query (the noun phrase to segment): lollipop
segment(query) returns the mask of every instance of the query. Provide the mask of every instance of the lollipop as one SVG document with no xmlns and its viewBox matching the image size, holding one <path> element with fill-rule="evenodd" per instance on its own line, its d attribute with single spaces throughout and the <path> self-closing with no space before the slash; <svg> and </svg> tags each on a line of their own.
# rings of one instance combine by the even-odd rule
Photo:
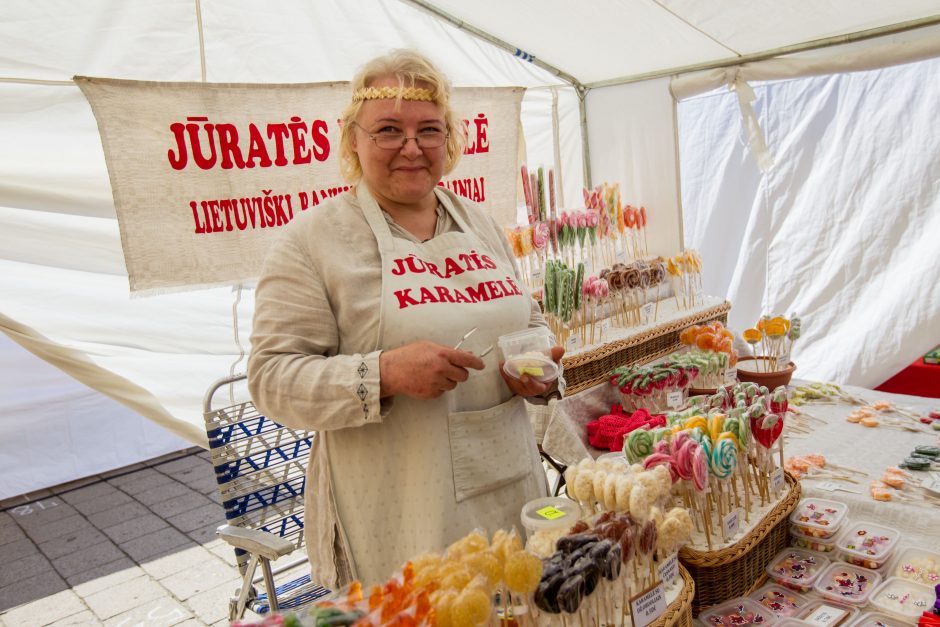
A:
<svg viewBox="0 0 940 627">
<path fill-rule="evenodd" d="M 653 441 L 650 432 L 644 429 L 636 429 L 629 434 L 625 440 L 623 452 L 631 463 L 638 463 L 652 452 Z"/>
<path fill-rule="evenodd" d="M 532 240 L 533 248 L 540 254 L 545 251 L 550 239 L 550 232 L 548 224 L 544 222 L 537 222 L 532 229 Z"/>
<path fill-rule="evenodd" d="M 476 586 L 466 586 L 453 601 L 450 610 L 450 616 L 454 625 L 476 625 L 485 623 L 491 614 L 492 608 L 489 595 L 483 590 Z"/>
<path fill-rule="evenodd" d="M 557 591 L 557 607 L 562 611 L 571 614 L 577 612 L 585 592 L 585 582 L 583 576 L 579 574 L 575 575 L 563 581 Z"/>
<path fill-rule="evenodd" d="M 692 475 L 694 484 L 697 491 L 704 491 L 707 487 L 709 467 L 709 457 L 704 447 L 700 446 L 692 452 Z"/>
<path fill-rule="evenodd" d="M 523 551 L 517 551 L 508 557 L 505 564 L 503 579 L 510 590 L 521 594 L 534 592 L 540 580 L 543 568 L 542 561 L 533 554 Z"/>
<path fill-rule="evenodd" d="M 737 448 L 732 440 L 726 439 L 722 439 L 717 442 L 712 455 L 710 467 L 712 474 L 721 479 L 730 476 L 735 469 L 737 464 Z"/>
<path fill-rule="evenodd" d="M 615 495 L 616 505 L 616 510 L 624 512 L 629 511 L 630 495 L 635 481 L 631 475 L 617 475 Z"/>
</svg>

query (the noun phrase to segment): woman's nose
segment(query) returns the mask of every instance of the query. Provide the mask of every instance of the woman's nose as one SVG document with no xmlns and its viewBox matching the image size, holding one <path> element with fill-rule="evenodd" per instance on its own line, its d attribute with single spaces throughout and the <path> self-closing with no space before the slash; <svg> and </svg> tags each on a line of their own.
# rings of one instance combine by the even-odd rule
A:
<svg viewBox="0 0 940 627">
<path fill-rule="evenodd" d="M 414 157 L 423 154 L 423 151 L 419 145 L 416 137 L 406 137 L 400 152 L 407 156 L 411 156 Z"/>
</svg>

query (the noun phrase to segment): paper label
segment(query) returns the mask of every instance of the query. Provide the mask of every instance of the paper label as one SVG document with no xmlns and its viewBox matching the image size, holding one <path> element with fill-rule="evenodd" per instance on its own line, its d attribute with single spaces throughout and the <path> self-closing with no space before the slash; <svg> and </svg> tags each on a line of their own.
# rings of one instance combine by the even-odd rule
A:
<svg viewBox="0 0 940 627">
<path fill-rule="evenodd" d="M 674 553 L 659 564 L 658 569 L 659 576 L 662 581 L 668 585 L 675 581 L 679 575 L 678 562 L 678 553 Z"/>
<path fill-rule="evenodd" d="M 652 323 L 652 317 L 654 309 L 655 303 L 647 303 L 642 306 L 642 321 L 647 324 Z"/>
<path fill-rule="evenodd" d="M 728 541 L 735 536 L 739 528 L 740 520 L 737 508 L 729 513 L 724 518 L 722 527 L 725 541 Z"/>
<path fill-rule="evenodd" d="M 787 352 L 778 357 L 776 365 L 776 370 L 783 370 L 787 368 L 791 360 L 789 352 Z"/>
<path fill-rule="evenodd" d="M 532 270 L 531 276 L 532 282 L 538 282 L 542 280 L 543 273 L 543 269 L 540 267 Z"/>
<path fill-rule="evenodd" d="M 566 347 L 568 351 L 570 351 L 579 348 L 581 344 L 580 338 L 577 334 L 572 334 L 568 339 L 566 343 Z"/>
<path fill-rule="evenodd" d="M 850 615 L 849 610 L 826 605 L 822 605 L 801 620 L 822 627 L 834 627 L 846 619 Z"/>
<path fill-rule="evenodd" d="M 608 336 L 611 330 L 611 320 L 608 318 L 601 321 L 600 327 L 601 335 L 601 342 L 607 341 Z"/>
<path fill-rule="evenodd" d="M 777 468 L 770 474 L 770 486 L 772 491 L 777 492 L 782 488 L 785 482 L 784 477 L 784 472 L 782 468 Z"/>
<path fill-rule="evenodd" d="M 931 492 L 936 493 L 940 493 L 940 480 L 934 479 L 926 479 L 922 485 L 925 489 Z"/>
<path fill-rule="evenodd" d="M 682 391 L 678 390 L 673 390 L 675 391 L 668 392 L 666 398 L 667 406 L 672 409 L 680 409 L 683 404 L 683 395 Z"/>
<path fill-rule="evenodd" d="M 661 616 L 665 613 L 667 606 L 665 588 L 662 581 L 655 586 L 635 596 L 630 599 L 630 608 L 633 627 L 646 627 L 657 620 Z"/>
<path fill-rule="evenodd" d="M 536 514 L 547 520 L 555 520 L 567 516 L 567 513 L 554 507 L 550 506 L 547 506 L 542 508 L 535 511 Z"/>
<path fill-rule="evenodd" d="M 724 386 L 734 385 L 737 381 L 737 367 L 727 368 L 724 372 L 723 380 Z"/>
<path fill-rule="evenodd" d="M 841 488 L 840 486 L 834 482 L 830 481 L 825 481 L 817 484 L 816 487 L 819 489 L 826 491 L 835 491 Z"/>
</svg>

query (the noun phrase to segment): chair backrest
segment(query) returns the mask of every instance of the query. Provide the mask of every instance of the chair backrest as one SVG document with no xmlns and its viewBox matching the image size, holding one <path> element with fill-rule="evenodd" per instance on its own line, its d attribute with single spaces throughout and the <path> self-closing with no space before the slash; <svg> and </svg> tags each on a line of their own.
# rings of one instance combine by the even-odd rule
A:
<svg viewBox="0 0 940 627">
<path fill-rule="evenodd" d="M 299 549 L 303 544 L 304 498 L 307 463 L 314 433 L 286 428 L 260 413 L 250 399 L 214 409 L 214 397 L 225 388 L 233 389 L 236 384 L 245 380 L 246 376 L 242 374 L 218 380 L 208 389 L 204 403 L 204 418 L 213 464 L 227 523 L 234 526 L 263 530 L 289 540 Z M 248 561 L 247 552 L 236 550 L 238 566 L 243 572 Z"/>
</svg>

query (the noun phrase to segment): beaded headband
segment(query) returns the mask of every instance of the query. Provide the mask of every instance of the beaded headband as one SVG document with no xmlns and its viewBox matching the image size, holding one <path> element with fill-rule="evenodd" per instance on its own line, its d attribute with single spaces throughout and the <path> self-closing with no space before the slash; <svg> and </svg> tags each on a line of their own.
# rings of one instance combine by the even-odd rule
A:
<svg viewBox="0 0 940 627">
<path fill-rule="evenodd" d="M 368 100 L 383 99 L 395 99 L 400 98 L 404 100 L 433 101 L 432 92 L 426 88 L 406 87 L 367 87 L 361 88 L 355 92 L 352 97 L 353 102 Z"/>
</svg>

